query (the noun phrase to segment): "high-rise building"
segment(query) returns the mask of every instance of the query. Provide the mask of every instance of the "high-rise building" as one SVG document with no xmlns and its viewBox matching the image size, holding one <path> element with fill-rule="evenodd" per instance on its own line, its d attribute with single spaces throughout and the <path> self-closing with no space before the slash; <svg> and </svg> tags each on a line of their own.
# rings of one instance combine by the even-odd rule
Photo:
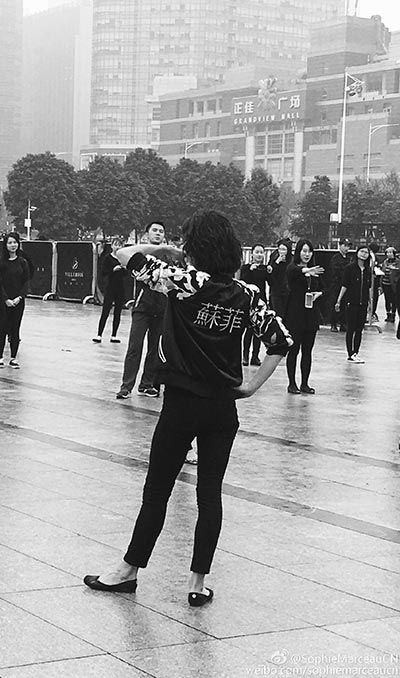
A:
<svg viewBox="0 0 400 678">
<path fill-rule="evenodd" d="M 90 77 L 92 5 L 91 0 L 68 0 L 48 10 L 24 17 L 23 44 L 23 92 L 22 137 L 21 149 L 23 154 L 50 151 L 56 154 L 60 158 L 79 165 L 79 147 L 88 142 L 89 136 L 90 96 Z"/>
<path fill-rule="evenodd" d="M 151 122 L 153 83 L 156 76 L 196 76 L 200 87 L 223 80 L 227 69 L 248 65 L 261 65 L 280 80 L 282 86 L 291 86 L 305 69 L 307 52 L 310 42 L 310 29 L 316 22 L 337 17 L 344 12 L 344 0 L 325 0 L 322 4 L 311 0 L 192 0 L 110 0 L 94 0 L 90 144 L 93 150 L 122 147 L 149 146 L 151 142 Z"/>
<path fill-rule="evenodd" d="M 21 69 L 22 47 L 22 0 L 0 0 L 0 23 L 1 29 L 0 52 L 0 190 L 4 190 L 6 186 L 6 177 L 14 161 L 18 158 L 19 152 L 20 119 L 21 99 Z"/>
</svg>

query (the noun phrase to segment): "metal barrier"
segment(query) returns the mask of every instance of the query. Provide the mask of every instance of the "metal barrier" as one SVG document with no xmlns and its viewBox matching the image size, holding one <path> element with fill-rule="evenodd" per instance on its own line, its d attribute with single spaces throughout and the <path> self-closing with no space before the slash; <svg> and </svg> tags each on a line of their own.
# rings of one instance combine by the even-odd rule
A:
<svg viewBox="0 0 400 678">
<path fill-rule="evenodd" d="M 32 264 L 33 270 L 33 274 L 29 286 L 29 296 L 39 298 L 46 300 L 56 295 L 56 269 L 57 263 L 56 246 L 54 242 L 40 241 L 23 241 L 22 246 L 23 251 L 29 258 Z"/>
</svg>

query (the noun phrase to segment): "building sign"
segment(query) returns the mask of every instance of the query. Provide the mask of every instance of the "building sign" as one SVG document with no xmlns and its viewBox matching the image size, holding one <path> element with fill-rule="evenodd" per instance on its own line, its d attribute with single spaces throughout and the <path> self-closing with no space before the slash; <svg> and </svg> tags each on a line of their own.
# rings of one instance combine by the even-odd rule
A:
<svg viewBox="0 0 400 678">
<path fill-rule="evenodd" d="M 235 126 L 284 121 L 296 121 L 304 118 L 305 91 L 293 91 L 287 92 L 271 91 L 271 88 L 266 91 L 261 86 L 258 95 L 255 95 L 232 99 L 232 119 Z"/>
</svg>

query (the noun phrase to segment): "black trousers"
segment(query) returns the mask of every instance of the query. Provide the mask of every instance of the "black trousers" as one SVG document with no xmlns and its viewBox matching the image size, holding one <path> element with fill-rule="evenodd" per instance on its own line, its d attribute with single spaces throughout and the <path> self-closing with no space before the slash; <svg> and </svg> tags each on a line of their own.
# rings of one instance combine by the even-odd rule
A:
<svg viewBox="0 0 400 678">
<path fill-rule="evenodd" d="M 382 284 L 383 291 L 385 300 L 385 308 L 387 315 L 395 315 L 396 311 L 396 298 L 395 291 L 392 286 L 393 285 Z"/>
<path fill-rule="evenodd" d="M 201 398 L 189 392 L 166 386 L 162 410 L 152 439 L 149 466 L 144 488 L 142 504 L 124 560 L 130 564 L 142 568 L 146 567 L 151 554 L 164 523 L 168 501 L 192 440 L 197 437 L 198 455 L 196 495 L 197 493 L 198 517 L 195 530 L 191 571 L 207 575 L 210 570 L 222 523 L 222 510 L 221 487 L 233 443 L 239 426 L 235 401 Z"/>
<path fill-rule="evenodd" d="M 114 304 L 114 308 L 112 330 L 112 335 L 114 338 L 117 334 L 120 323 L 121 313 L 124 303 L 124 296 L 120 291 L 109 288 L 105 292 L 102 311 L 99 322 L 98 331 L 98 335 L 102 336 L 103 332 L 113 304 Z"/>
<path fill-rule="evenodd" d="M 361 344 L 362 334 L 367 317 L 367 305 L 363 305 L 347 304 L 346 309 L 346 322 L 347 326 L 346 335 L 346 346 L 349 357 L 358 352 Z"/>
<path fill-rule="evenodd" d="M 289 381 L 289 385 L 294 386 L 296 383 L 295 375 L 296 371 L 297 357 L 301 348 L 301 359 L 300 363 L 301 375 L 301 386 L 307 386 L 312 364 L 312 351 L 315 341 L 316 335 L 316 331 L 306 331 L 298 335 L 293 335 L 294 343 L 291 347 L 287 355 L 287 360 L 286 364 L 288 377 Z"/>
<path fill-rule="evenodd" d="M 128 347 L 124 363 L 124 369 L 121 388 L 131 391 L 135 383 L 140 364 L 143 348 L 144 340 L 147 332 L 148 347 L 142 375 L 139 386 L 143 388 L 147 388 L 154 385 L 155 372 L 157 361 L 158 344 L 161 333 L 163 321 L 162 316 L 156 316 L 141 312 L 132 312 L 132 321 L 128 343 Z"/>
<path fill-rule="evenodd" d="M 279 317 L 283 318 L 285 314 L 289 295 L 284 293 L 276 293 L 271 290 L 270 298 L 271 306 L 272 308 Z"/>
<path fill-rule="evenodd" d="M 11 358 L 16 358 L 20 341 L 20 328 L 25 307 L 25 300 L 23 299 L 14 307 L 9 307 L 5 306 L 5 313 L 1 315 L 0 326 L 0 357 L 3 356 L 4 349 L 7 335 L 9 336 L 11 353 Z"/>
<path fill-rule="evenodd" d="M 259 353 L 261 344 L 261 340 L 255 336 L 251 327 L 246 329 L 243 340 L 243 355 L 244 359 L 249 359 L 250 348 L 252 345 L 252 359 L 259 358 Z"/>
</svg>

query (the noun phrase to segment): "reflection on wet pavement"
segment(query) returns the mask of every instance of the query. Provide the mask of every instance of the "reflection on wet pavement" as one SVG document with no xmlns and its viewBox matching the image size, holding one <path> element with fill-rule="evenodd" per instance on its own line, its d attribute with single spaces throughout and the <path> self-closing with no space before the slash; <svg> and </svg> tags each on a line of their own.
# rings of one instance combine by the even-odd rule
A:
<svg viewBox="0 0 400 678">
<path fill-rule="evenodd" d="M 400 627 L 400 512 L 399 501 L 400 343 L 395 339 L 393 326 L 383 328 L 383 334 L 366 333 L 362 344 L 365 366 L 347 363 L 343 337 L 322 329 L 317 337 L 311 383 L 317 390 L 316 396 L 292 396 L 286 393 L 286 369 L 280 365 L 269 383 L 251 399 L 239 403 L 241 425 L 224 482 L 224 524 L 210 580 L 217 596 L 209 608 L 194 610 L 186 605 L 186 584 L 196 512 L 194 491 L 196 468 L 184 467 L 172 497 L 165 528 L 148 569 L 141 574 L 137 595 L 92 593 L 82 585 L 81 575 L 114 565 L 130 537 L 133 518 L 140 504 L 150 439 L 161 402 L 134 395 L 126 401 L 116 401 L 129 326 L 129 313 L 124 311 L 120 345 L 93 345 L 91 339 L 100 309 L 72 304 L 29 300 L 22 330 L 21 371 L 0 370 L 0 678 L 173 677 L 229 678 L 252 675 L 272 675 L 276 665 L 290 668 L 311 665 L 315 656 L 336 669 L 349 667 L 352 656 L 359 666 L 395 665 Z"/>
</svg>

